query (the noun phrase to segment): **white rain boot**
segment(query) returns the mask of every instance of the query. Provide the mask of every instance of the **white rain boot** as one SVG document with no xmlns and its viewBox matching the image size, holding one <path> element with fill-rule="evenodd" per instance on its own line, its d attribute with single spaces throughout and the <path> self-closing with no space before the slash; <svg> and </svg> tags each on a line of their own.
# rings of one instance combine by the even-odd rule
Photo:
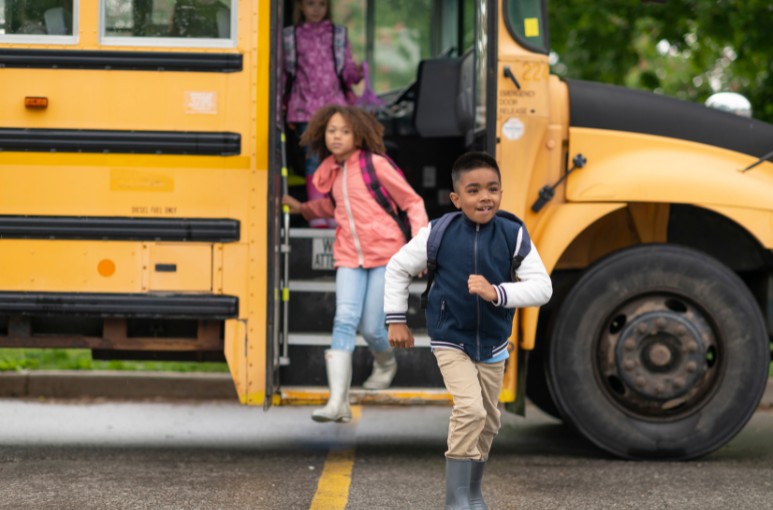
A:
<svg viewBox="0 0 773 510">
<path fill-rule="evenodd" d="M 363 388 L 373 390 L 385 389 L 389 387 L 397 371 L 397 365 L 393 348 L 388 351 L 382 352 L 373 352 L 374 359 L 372 372 L 368 379 L 363 384 Z"/>
<path fill-rule="evenodd" d="M 325 407 L 313 411 L 312 420 L 319 422 L 350 422 L 352 415 L 349 400 L 349 389 L 351 381 L 352 365 L 352 352 L 327 349 L 325 353 L 328 383 L 330 390 L 330 397 Z"/>
</svg>

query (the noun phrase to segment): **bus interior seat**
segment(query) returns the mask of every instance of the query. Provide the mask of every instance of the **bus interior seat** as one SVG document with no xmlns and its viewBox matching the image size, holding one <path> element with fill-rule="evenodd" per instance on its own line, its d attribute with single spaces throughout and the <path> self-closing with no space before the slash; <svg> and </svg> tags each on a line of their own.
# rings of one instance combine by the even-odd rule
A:
<svg viewBox="0 0 773 510">
<path fill-rule="evenodd" d="M 414 112 L 414 126 L 421 137 L 468 137 L 474 125 L 474 99 L 473 95 L 474 73 L 474 52 L 470 50 L 458 58 L 436 58 L 424 60 L 419 64 Z"/>
<path fill-rule="evenodd" d="M 50 8 L 44 12 L 44 19 L 46 30 L 49 35 L 72 35 L 72 13 L 61 7 L 57 7 L 55 8 Z"/>
</svg>

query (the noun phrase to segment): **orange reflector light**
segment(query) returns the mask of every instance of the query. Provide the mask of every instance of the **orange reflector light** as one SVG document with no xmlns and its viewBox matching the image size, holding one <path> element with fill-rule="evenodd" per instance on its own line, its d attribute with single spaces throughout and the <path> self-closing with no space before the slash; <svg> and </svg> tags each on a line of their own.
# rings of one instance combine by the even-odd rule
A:
<svg viewBox="0 0 773 510">
<path fill-rule="evenodd" d="M 116 268 L 115 264 L 112 260 L 108 259 L 104 259 L 99 262 L 97 268 L 98 272 L 101 276 L 106 277 L 112 276 L 115 272 Z"/>
<path fill-rule="evenodd" d="M 38 97 L 27 96 L 25 99 L 25 108 L 47 108 L 48 104 L 48 97 Z"/>
</svg>

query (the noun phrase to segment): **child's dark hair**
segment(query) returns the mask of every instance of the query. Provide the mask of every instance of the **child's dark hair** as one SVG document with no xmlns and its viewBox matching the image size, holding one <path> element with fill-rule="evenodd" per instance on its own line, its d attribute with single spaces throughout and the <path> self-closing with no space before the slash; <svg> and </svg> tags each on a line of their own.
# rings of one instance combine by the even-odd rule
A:
<svg viewBox="0 0 773 510">
<path fill-rule="evenodd" d="M 309 121 L 308 126 L 300 140 L 300 144 L 307 147 L 322 160 L 331 154 L 326 145 L 325 134 L 329 120 L 334 114 L 340 114 L 345 120 L 351 129 L 354 137 L 354 144 L 357 149 L 363 149 L 382 156 L 386 152 L 383 140 L 384 128 L 373 114 L 352 106 L 328 105 L 317 110 Z"/>
<path fill-rule="evenodd" d="M 501 174 L 496 160 L 488 154 L 483 152 L 469 152 L 459 156 L 453 164 L 451 173 L 453 186 L 455 190 L 462 175 L 470 171 L 482 168 L 488 168 L 495 171 L 499 180 L 501 181 Z"/>
<path fill-rule="evenodd" d="M 293 5 L 293 23 L 295 26 L 299 26 L 306 22 L 300 7 L 302 0 L 294 0 Z M 322 20 L 331 20 L 331 14 L 332 6 L 330 0 L 328 2 L 326 13 Z"/>
</svg>

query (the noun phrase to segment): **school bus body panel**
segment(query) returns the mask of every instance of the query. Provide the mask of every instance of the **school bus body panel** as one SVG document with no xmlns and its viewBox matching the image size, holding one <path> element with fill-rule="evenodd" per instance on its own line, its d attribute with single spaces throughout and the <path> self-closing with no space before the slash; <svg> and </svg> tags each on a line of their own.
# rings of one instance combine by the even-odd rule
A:
<svg viewBox="0 0 773 510">
<path fill-rule="evenodd" d="M 617 132 L 584 128 L 570 128 L 570 155 L 580 151 L 589 159 L 586 167 L 573 173 L 568 179 L 566 197 L 570 202 L 598 202 L 602 201 L 686 203 L 768 210 L 773 210 L 770 195 L 773 185 L 773 174 L 765 170 L 773 168 L 773 163 L 763 163 L 754 171 L 743 173 L 739 171 L 755 161 L 753 156 L 689 141 L 635 133 Z"/>
<path fill-rule="evenodd" d="M 4 185 L 0 191 L 0 214 L 50 215 L 160 217 L 221 217 L 241 218 L 247 209 L 250 198 L 247 193 L 233 193 L 234 189 L 247 190 L 252 177 L 250 172 L 251 158 L 238 156 L 230 157 L 198 156 L 159 156 L 120 154 L 18 153 L 4 153 L 0 163 L 0 170 L 5 172 Z"/>
<path fill-rule="evenodd" d="M 143 258 L 148 250 L 140 243 L 128 243 L 118 242 L 106 247 L 104 242 L 94 241 L 74 241 L 53 243 L 42 240 L 4 240 L 0 252 L 0 263 L 5 269 L 0 277 L 3 291 L 36 291 L 65 292 L 77 289 L 82 292 L 141 292 L 143 284 L 143 278 L 147 276 L 147 271 L 143 271 Z M 104 261 L 110 261 L 113 271 L 100 270 L 100 264 Z"/>
<path fill-rule="evenodd" d="M 164 130 L 178 130 L 185 125 L 185 131 L 219 131 L 247 124 L 250 118 L 250 112 L 239 99 L 250 96 L 244 72 L 201 72 L 197 73 L 175 72 L 172 80 L 167 71 L 82 70 L 63 74 L 59 69 L 5 69 L 4 92 L 0 100 L 0 113 L 3 126 L 23 126 L 29 128 L 110 129 Z M 49 100 L 46 109 L 26 109 L 23 102 L 26 96 L 45 97 Z M 137 79 L 137 74 L 143 74 L 142 79 Z"/>
<path fill-rule="evenodd" d="M 495 132 L 488 135 L 496 138 L 496 158 L 500 165 L 502 178 L 503 199 L 500 207 L 524 219 L 531 233 L 534 218 L 528 217 L 530 190 L 539 188 L 548 176 L 558 172 L 562 146 L 561 141 L 563 127 L 556 123 L 556 116 L 561 116 L 562 108 L 553 108 L 551 88 L 556 86 L 556 80 L 550 76 L 547 55 L 536 54 L 519 46 L 508 33 L 501 1 L 498 6 L 496 81 L 496 111 L 488 114 L 495 115 Z M 510 339 L 511 349 L 499 401 L 506 403 L 515 402 L 518 394 L 518 351 L 515 346 L 531 350 L 536 332 L 536 321 L 529 321 L 530 309 L 518 310 L 514 320 L 513 335 Z M 515 76 L 521 88 L 517 87 L 513 81 L 505 77 L 505 67 Z M 542 248 L 540 240 L 535 237 L 534 242 Z M 551 173 L 550 167 L 551 162 L 555 167 Z"/>
<path fill-rule="evenodd" d="M 185 47 L 181 44 L 166 46 L 120 46 L 99 40 L 98 0 L 84 0 L 75 6 L 76 44 L 34 45 L 3 43 L 2 48 L 62 51 L 72 54 L 88 50 L 105 52 L 226 55 L 241 58 L 241 69 L 210 72 L 122 69 L 4 68 L 0 72 L 0 127 L 6 129 L 85 130 L 126 132 L 157 131 L 186 134 L 202 132 L 238 134 L 240 141 L 240 153 L 219 155 L 154 154 L 19 151 L 5 150 L 0 154 L 0 216 L 96 218 L 232 220 L 239 223 L 237 238 L 229 241 L 100 240 L 71 238 L 53 239 L 2 239 L 0 257 L 9 270 L 0 275 L 0 289 L 6 291 L 90 293 L 224 295 L 238 297 L 238 316 L 224 321 L 225 355 L 241 402 L 255 406 L 264 403 L 266 374 L 267 288 L 266 261 L 269 251 L 266 233 L 269 159 L 271 2 L 238 1 L 238 36 L 234 47 Z M 47 97 L 47 108 L 25 108 L 25 97 Z"/>
<path fill-rule="evenodd" d="M 627 204 L 609 202 L 605 203 L 571 204 L 567 203 L 548 208 L 544 211 L 545 217 L 531 234 L 534 242 L 538 247 L 540 255 L 548 272 L 551 273 L 568 247 L 584 230 L 612 212 L 624 208 Z M 520 315 L 523 331 L 523 337 L 521 341 L 521 347 L 528 350 L 533 348 L 535 340 L 537 322 L 538 308 L 527 308 L 520 311 Z"/>
<path fill-rule="evenodd" d="M 246 252 L 232 249 L 232 259 L 224 259 L 224 274 L 228 275 L 230 265 L 246 261 L 246 274 L 240 274 L 238 270 L 230 277 L 231 284 L 239 286 L 239 278 L 245 277 L 245 308 L 240 308 L 240 320 L 247 319 L 237 328 L 232 320 L 226 321 L 226 329 L 233 333 L 226 336 L 226 358 L 241 402 L 250 405 L 262 405 L 266 404 L 267 380 L 267 351 L 271 337 L 268 333 L 271 325 L 267 313 L 269 296 L 267 266 L 269 251 L 266 227 L 269 221 L 267 203 L 268 191 L 270 142 L 269 129 L 274 125 L 268 105 L 274 100 L 270 97 L 271 69 L 271 2 L 261 0 L 255 10 L 249 0 L 239 1 L 240 17 L 239 25 L 240 43 L 244 47 L 245 71 L 249 75 L 248 94 L 239 97 L 250 101 L 239 106 L 249 112 L 251 117 L 248 127 L 242 138 L 242 155 L 249 157 L 251 161 L 249 185 L 245 191 L 249 197 L 249 204 L 242 229 L 248 243 Z"/>
<path fill-rule="evenodd" d="M 541 175 L 534 175 L 531 169 L 546 168 L 548 157 L 546 147 L 551 119 L 551 81 L 547 56 L 528 52 L 519 47 L 510 36 L 500 15 L 499 25 L 497 75 L 496 131 L 493 135 L 498 139 L 496 158 L 500 162 L 502 173 L 503 198 L 501 207 L 525 219 L 528 206 L 529 190 L 539 182 Z M 504 77 L 505 67 L 509 68 L 520 84 L 520 89 L 509 79 Z M 555 148 L 560 151 L 560 144 Z"/>
</svg>

